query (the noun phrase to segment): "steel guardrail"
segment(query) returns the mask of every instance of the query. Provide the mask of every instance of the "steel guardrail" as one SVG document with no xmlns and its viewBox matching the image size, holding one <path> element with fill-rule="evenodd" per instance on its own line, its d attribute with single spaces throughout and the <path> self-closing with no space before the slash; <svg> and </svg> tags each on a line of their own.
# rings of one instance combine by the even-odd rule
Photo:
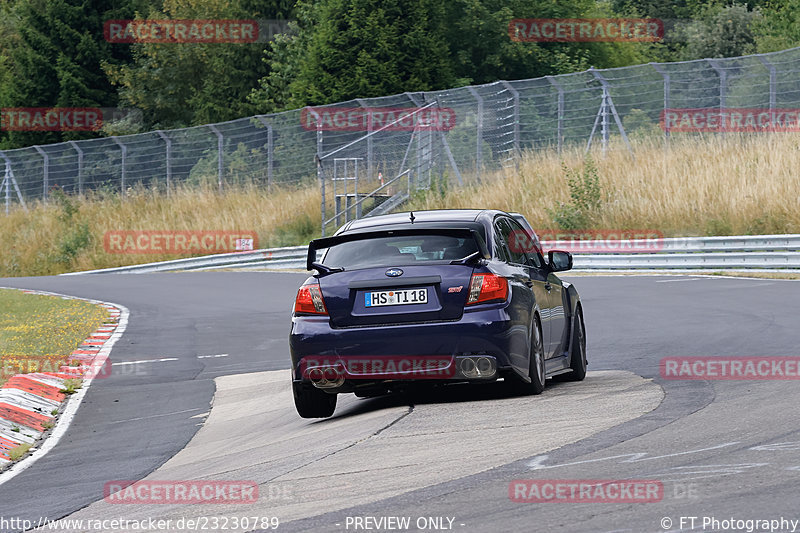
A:
<svg viewBox="0 0 800 533">
<path fill-rule="evenodd" d="M 658 239 L 652 245 L 654 251 L 639 251 L 630 254 L 631 249 L 646 250 L 642 243 L 620 241 L 618 251 L 608 251 L 607 240 L 604 253 L 593 253 L 591 244 L 585 242 L 579 246 L 567 241 L 543 241 L 542 246 L 548 249 L 569 244 L 574 256 L 574 266 L 576 270 L 651 270 L 772 269 L 800 270 L 800 234 L 780 235 L 730 236 L 716 237 L 693 237 Z M 145 273 L 193 270 L 200 271 L 227 269 L 268 270 L 305 270 L 307 253 L 307 246 L 298 246 L 211 255 L 144 264 L 70 273 L 65 275 L 116 273 Z"/>
</svg>

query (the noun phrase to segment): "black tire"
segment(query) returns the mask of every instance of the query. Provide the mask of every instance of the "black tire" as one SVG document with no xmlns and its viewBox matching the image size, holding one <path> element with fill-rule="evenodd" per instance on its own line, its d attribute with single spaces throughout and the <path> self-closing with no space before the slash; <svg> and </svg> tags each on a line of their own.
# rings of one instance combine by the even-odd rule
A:
<svg viewBox="0 0 800 533">
<path fill-rule="evenodd" d="M 546 379 L 545 374 L 545 363 L 543 343 L 542 339 L 541 324 L 537 315 L 534 320 L 534 326 L 532 329 L 532 334 L 529 358 L 529 370 L 530 382 L 527 382 L 518 376 L 514 375 L 510 377 L 511 385 L 514 391 L 520 394 L 527 395 L 539 395 L 544 391 Z"/>
<path fill-rule="evenodd" d="M 331 416 L 335 409 L 337 401 L 337 394 L 330 394 L 306 384 L 300 383 L 292 383 L 295 406 L 298 413 L 302 418 L 326 418 Z"/>
<path fill-rule="evenodd" d="M 579 306 L 576 310 L 575 324 L 573 329 L 570 347 L 570 367 L 572 371 L 564 375 L 565 379 L 571 381 L 581 381 L 585 378 L 587 369 L 585 328 L 581 309 Z"/>
</svg>

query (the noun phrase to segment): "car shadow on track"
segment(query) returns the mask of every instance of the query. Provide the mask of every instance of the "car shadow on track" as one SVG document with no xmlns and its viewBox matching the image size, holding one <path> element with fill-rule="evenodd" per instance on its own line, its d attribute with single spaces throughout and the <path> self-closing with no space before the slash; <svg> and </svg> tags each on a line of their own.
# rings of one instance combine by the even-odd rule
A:
<svg viewBox="0 0 800 533">
<path fill-rule="evenodd" d="M 371 398 L 357 398 L 355 402 L 338 408 L 331 418 L 317 420 L 318 423 L 360 415 L 384 409 L 405 406 L 412 407 L 425 404 L 450 404 L 467 402 L 504 400 L 515 398 L 531 398 L 531 396 L 520 395 L 509 388 L 507 383 L 497 381 L 492 383 L 482 384 L 472 384 L 462 383 L 442 385 L 431 385 L 411 386 L 403 390 Z M 543 393 L 546 398 L 549 390 L 554 390 L 566 384 L 557 380 L 548 380 L 547 387 Z"/>
</svg>

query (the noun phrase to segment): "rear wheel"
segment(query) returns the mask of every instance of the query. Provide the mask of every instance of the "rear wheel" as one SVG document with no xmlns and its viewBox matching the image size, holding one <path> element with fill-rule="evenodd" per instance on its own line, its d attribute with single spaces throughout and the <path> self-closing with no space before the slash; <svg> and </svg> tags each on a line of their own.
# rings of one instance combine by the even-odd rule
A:
<svg viewBox="0 0 800 533">
<path fill-rule="evenodd" d="M 328 393 L 303 383 L 292 383 L 294 400 L 297 412 L 303 418 L 326 418 L 331 416 L 335 409 L 337 401 L 337 395 Z"/>
<path fill-rule="evenodd" d="M 570 346 L 570 364 L 571 372 L 564 375 L 565 379 L 572 381 L 580 381 L 585 378 L 587 369 L 586 356 L 586 344 L 585 331 L 581 309 L 577 308 Z"/>
<path fill-rule="evenodd" d="M 516 375 L 511 378 L 512 387 L 517 393 L 528 395 L 537 395 L 542 393 L 545 387 L 546 376 L 545 371 L 545 361 L 540 321 L 537 315 L 534 320 L 534 324 L 532 329 L 529 362 L 529 371 L 530 383 L 526 382 Z"/>
</svg>

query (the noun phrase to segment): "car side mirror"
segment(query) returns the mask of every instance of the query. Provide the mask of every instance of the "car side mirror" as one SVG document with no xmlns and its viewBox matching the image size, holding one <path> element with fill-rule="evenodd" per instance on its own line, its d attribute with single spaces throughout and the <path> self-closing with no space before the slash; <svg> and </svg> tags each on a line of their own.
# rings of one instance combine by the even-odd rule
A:
<svg viewBox="0 0 800 533">
<path fill-rule="evenodd" d="M 548 265 L 553 272 L 558 272 L 570 270 L 573 266 L 573 258 L 571 253 L 563 251 L 551 250 L 548 253 Z"/>
</svg>

